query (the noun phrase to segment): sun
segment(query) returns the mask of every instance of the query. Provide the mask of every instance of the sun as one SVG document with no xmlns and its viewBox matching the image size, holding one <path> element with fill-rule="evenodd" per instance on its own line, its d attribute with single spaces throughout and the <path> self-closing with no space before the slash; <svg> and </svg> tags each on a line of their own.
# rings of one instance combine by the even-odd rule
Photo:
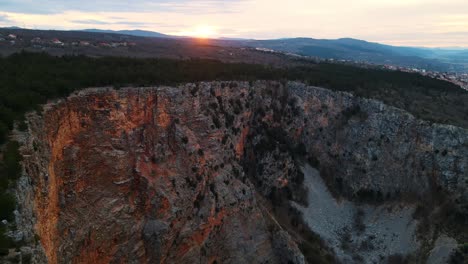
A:
<svg viewBox="0 0 468 264">
<path fill-rule="evenodd" d="M 216 27 L 205 25 L 199 25 L 187 31 L 183 32 L 181 32 L 181 36 L 182 35 L 199 38 L 213 38 L 217 36 L 218 34 L 216 28 Z"/>
</svg>

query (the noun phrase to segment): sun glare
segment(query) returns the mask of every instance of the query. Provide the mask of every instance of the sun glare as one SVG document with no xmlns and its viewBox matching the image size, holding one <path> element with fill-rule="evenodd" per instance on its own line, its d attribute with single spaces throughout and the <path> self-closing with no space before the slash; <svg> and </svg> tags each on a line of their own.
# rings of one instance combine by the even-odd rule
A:
<svg viewBox="0 0 468 264">
<path fill-rule="evenodd" d="M 211 26 L 203 25 L 201 25 L 184 32 L 181 32 L 180 35 L 182 35 L 199 38 L 212 38 L 216 37 L 218 33 L 217 32 L 215 27 Z"/>
</svg>

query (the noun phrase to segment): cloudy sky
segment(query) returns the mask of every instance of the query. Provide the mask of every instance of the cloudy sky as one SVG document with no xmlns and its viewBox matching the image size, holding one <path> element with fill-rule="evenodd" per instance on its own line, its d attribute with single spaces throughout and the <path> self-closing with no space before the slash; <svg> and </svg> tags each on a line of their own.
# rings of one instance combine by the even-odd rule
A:
<svg viewBox="0 0 468 264">
<path fill-rule="evenodd" d="M 0 0 L 0 26 L 15 26 L 42 29 L 83 29 L 88 28 L 111 29 L 143 29 L 170 34 L 218 37 L 240 37 L 261 39 L 291 37 L 334 38 L 350 37 L 397 45 L 413 46 L 468 47 L 468 0 L 285 0 L 159 0 L 155 1 L 143 0 L 124 1 L 106 0 Z"/>
</svg>

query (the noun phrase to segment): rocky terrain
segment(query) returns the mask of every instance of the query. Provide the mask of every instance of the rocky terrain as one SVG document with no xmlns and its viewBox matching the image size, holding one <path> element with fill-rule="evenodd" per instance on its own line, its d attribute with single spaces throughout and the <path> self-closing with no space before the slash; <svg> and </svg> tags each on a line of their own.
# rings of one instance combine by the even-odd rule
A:
<svg viewBox="0 0 468 264">
<path fill-rule="evenodd" d="M 466 215 L 468 171 L 468 134 L 466 129 L 422 121 L 403 111 L 376 101 L 293 82 L 285 83 L 260 81 L 256 82 L 219 82 L 188 84 L 177 87 L 125 88 L 117 90 L 110 88 L 87 89 L 45 106 L 42 112 L 28 114 L 28 132 L 18 132 L 15 138 L 22 143 L 24 173 L 19 182 L 17 224 L 26 246 L 19 254 L 33 263 L 333 263 L 371 263 L 376 260 L 383 262 L 401 258 L 416 263 L 448 257 L 454 247 L 466 239 L 466 232 L 462 232 Z M 347 205 L 350 210 L 315 210 L 337 202 Z M 353 249 L 371 236 L 383 243 L 370 243 L 359 252 Z M 353 229 L 342 235 L 333 233 L 349 226 L 346 217 L 353 221 Z M 391 241 L 385 236 L 395 234 L 390 246 L 378 246 Z M 343 245 L 340 236 L 355 242 Z M 396 247 L 399 243 L 410 243 L 402 250 Z M 329 223 L 332 227 L 323 232 L 323 223 Z M 410 230 L 409 237 L 401 234 Z M 395 220 L 387 219 L 393 213 Z"/>
<path fill-rule="evenodd" d="M 303 213 L 304 218 L 312 230 L 318 234 L 332 246 L 336 254 L 346 263 L 358 262 L 377 263 L 382 262 L 386 256 L 400 255 L 404 256 L 416 252 L 420 245 L 415 233 L 418 221 L 413 218 L 415 206 L 398 203 L 385 203 L 379 206 L 358 204 L 343 199 L 339 200 L 335 199 L 327 189 L 317 170 L 306 165 L 304 169 L 305 179 L 304 183 L 308 188 L 308 207 L 297 205 Z"/>
</svg>

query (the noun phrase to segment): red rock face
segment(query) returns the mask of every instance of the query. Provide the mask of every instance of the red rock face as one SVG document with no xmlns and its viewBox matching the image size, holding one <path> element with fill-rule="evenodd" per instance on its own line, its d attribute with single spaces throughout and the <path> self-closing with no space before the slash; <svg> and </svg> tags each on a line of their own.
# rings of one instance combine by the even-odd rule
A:
<svg viewBox="0 0 468 264">
<path fill-rule="evenodd" d="M 466 195 L 466 181 L 460 179 L 466 174 L 468 136 L 465 130 L 449 126 L 433 125 L 418 120 L 406 113 L 378 102 L 295 83 L 284 86 L 275 82 L 257 82 L 252 86 L 244 82 L 219 83 L 213 82 L 174 87 L 85 90 L 57 103 L 47 105 L 42 117 L 32 115 L 29 119 L 30 132 L 23 151 L 33 154 L 25 156 L 24 163 L 34 190 L 35 229 L 49 263 L 288 263 L 304 263 L 304 258 L 296 246 L 297 231 L 289 236 L 260 201 L 267 196 L 273 204 L 293 200 L 301 202 L 305 197 L 298 160 L 306 160 L 319 167 L 329 184 L 336 192 L 352 197 L 361 195 L 379 201 L 408 193 L 431 198 L 432 187 L 436 186 L 454 197 Z"/>
<path fill-rule="evenodd" d="M 47 173 L 39 173 L 30 166 L 29 172 L 35 183 L 35 210 L 37 218 L 35 229 L 40 237 L 49 263 L 194 263 L 226 263 L 282 262 L 284 258 L 281 248 L 273 249 L 274 232 L 268 226 L 270 221 L 258 207 L 252 184 L 241 180 L 243 175 L 234 176 L 233 170 L 243 172 L 237 160 L 243 155 L 245 141 L 249 130 L 247 122 L 251 112 L 242 104 L 242 112 L 233 115 L 228 99 L 248 95 L 248 87 L 222 87 L 220 83 L 176 88 L 153 88 L 114 90 L 89 90 L 47 107 L 43 117 L 31 122 L 39 149 L 37 153 L 45 157 L 39 162 L 47 168 Z M 215 114 L 214 104 L 233 117 Z M 297 257 L 302 257 L 293 242 L 291 243 Z M 237 136 L 226 131 L 238 128 Z"/>
</svg>

